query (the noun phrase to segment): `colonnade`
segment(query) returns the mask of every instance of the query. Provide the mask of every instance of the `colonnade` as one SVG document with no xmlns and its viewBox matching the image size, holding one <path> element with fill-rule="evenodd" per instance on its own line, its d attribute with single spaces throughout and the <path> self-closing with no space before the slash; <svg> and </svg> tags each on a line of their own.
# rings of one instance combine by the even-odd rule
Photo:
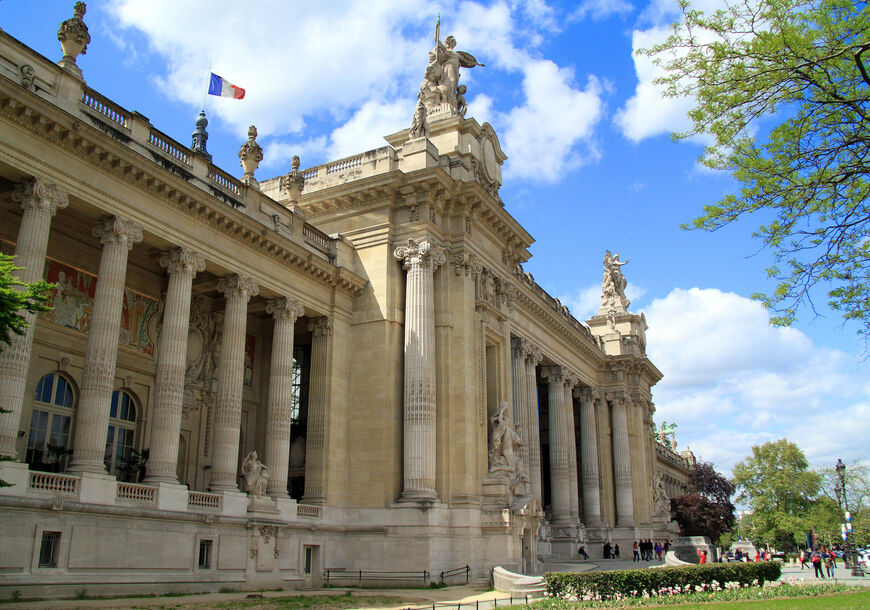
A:
<svg viewBox="0 0 870 610">
<path fill-rule="evenodd" d="M 93 231 L 102 246 L 75 421 L 70 472 L 105 474 L 104 457 L 109 420 L 109 408 L 114 387 L 128 255 L 133 246 L 143 240 L 142 226 L 117 215 L 100 218 Z M 185 246 L 173 246 L 161 255 L 159 264 L 167 270 L 168 282 L 161 332 L 158 341 L 155 398 L 151 417 L 150 451 L 146 484 L 178 484 L 177 467 L 192 290 L 194 276 L 205 269 L 205 256 Z M 214 450 L 210 490 L 215 491 L 238 491 L 237 481 L 244 373 L 244 348 L 249 300 L 260 292 L 256 279 L 233 272 L 219 280 L 218 289 L 226 298 L 217 380 L 214 428 Z M 275 318 L 268 394 L 265 460 L 272 472 L 268 495 L 287 498 L 294 323 L 305 312 L 301 303 L 287 295 L 269 301 L 265 309 Z M 23 210 L 16 246 L 17 278 L 29 284 L 42 278 L 53 215 L 68 204 L 66 193 L 53 183 L 37 178 L 22 182 L 12 194 Z M 0 414 L 0 455 L 16 457 L 15 445 L 23 409 L 25 388 L 32 349 L 35 314 L 23 312 L 30 325 L 0 352 L 0 405 L 7 413 Z M 327 385 L 325 357 L 328 332 L 313 332 L 310 419 L 316 423 L 326 394 L 317 390 Z M 316 468 L 312 468 L 311 489 L 306 489 L 306 499 L 323 501 L 324 494 Z M 313 466 L 324 461 L 316 456 L 317 436 L 324 436 L 322 422 L 310 435 L 309 452 Z M 328 318 L 317 318 L 311 322 L 320 329 L 330 327 Z"/>
</svg>

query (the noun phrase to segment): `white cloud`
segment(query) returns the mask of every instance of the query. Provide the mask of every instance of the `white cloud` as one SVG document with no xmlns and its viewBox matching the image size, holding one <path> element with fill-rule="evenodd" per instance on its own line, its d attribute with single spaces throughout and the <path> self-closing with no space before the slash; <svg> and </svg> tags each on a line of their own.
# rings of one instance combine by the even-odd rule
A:
<svg viewBox="0 0 870 610">
<path fill-rule="evenodd" d="M 505 139 L 507 150 L 511 151 L 508 166 L 511 177 L 531 178 L 555 183 L 568 171 L 600 156 L 593 138 L 594 130 L 602 115 L 603 108 L 601 84 L 593 75 L 588 78 L 584 89 L 572 88 L 573 70 L 561 68 L 551 61 L 541 60 L 528 63 L 524 69 L 523 90 L 526 102 L 512 110 L 500 121 L 506 124 Z M 578 148 L 578 143 L 583 147 L 582 153 Z"/>
<path fill-rule="evenodd" d="M 771 327 L 766 310 L 746 297 L 713 289 L 674 289 L 666 298 L 654 300 L 644 312 L 650 328 L 647 332 L 649 356 L 665 377 L 654 389 L 657 421 L 677 421 L 679 443 L 725 470 L 750 453 L 752 445 L 784 437 L 799 444 L 812 463 L 826 463 L 841 455 L 844 459 L 866 455 L 865 440 L 870 434 L 870 391 L 855 358 L 843 352 L 819 347 L 797 329 Z"/>
<path fill-rule="evenodd" d="M 415 99 L 431 43 L 438 5 L 418 0 L 337 0 L 313 4 L 303 9 L 282 0 L 264 0 L 247 6 L 232 0 L 120 0 L 107 6 L 116 21 L 122 51 L 124 31 L 139 30 L 165 65 L 165 74 L 154 78 L 168 96 L 198 107 L 201 102 L 208 68 L 247 91 L 244 102 L 209 97 L 208 115 L 219 118 L 242 138 L 249 124 L 256 124 L 270 155 L 264 166 L 281 166 L 300 147 L 305 153 L 344 156 L 383 145 L 382 137 L 410 124 Z M 549 33 L 559 31 L 555 11 L 543 0 L 496 0 L 489 3 L 461 2 L 442 23 L 441 38 L 453 32 L 461 50 L 471 52 L 487 66 L 461 72 L 469 89 L 470 117 L 479 111 L 481 120 L 490 120 L 510 147 L 512 162 L 504 174 L 551 182 L 582 162 L 598 157 L 592 134 L 602 114 L 602 83 L 591 75 L 577 88 L 572 70 L 541 58 L 537 48 Z M 505 90 L 520 89 L 524 98 L 490 97 L 473 86 L 481 69 L 506 80 Z"/>
<path fill-rule="evenodd" d="M 623 16 L 635 10 L 632 4 L 624 0 L 584 0 L 568 18 L 580 20 L 588 17 L 594 20 L 600 20 L 615 15 Z"/>
</svg>

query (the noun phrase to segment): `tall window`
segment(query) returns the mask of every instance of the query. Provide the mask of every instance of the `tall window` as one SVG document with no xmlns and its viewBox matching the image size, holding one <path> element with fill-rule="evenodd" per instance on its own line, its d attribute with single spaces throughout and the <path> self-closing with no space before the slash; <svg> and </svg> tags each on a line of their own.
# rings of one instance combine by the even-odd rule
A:
<svg viewBox="0 0 870 610">
<path fill-rule="evenodd" d="M 130 459 L 133 451 L 136 425 L 136 411 L 135 400 L 129 392 L 122 390 L 115 390 L 112 395 L 110 410 L 110 415 L 104 459 L 105 467 L 110 474 L 116 475 L 121 474 L 126 478 L 130 478 L 132 465 Z"/>
<path fill-rule="evenodd" d="M 310 360 L 310 354 L 311 350 L 310 345 L 300 345 L 294 347 L 292 369 L 291 421 L 293 426 L 298 426 L 305 423 L 307 412 Z"/>
<path fill-rule="evenodd" d="M 35 394 L 25 459 L 32 469 L 59 472 L 64 471 L 69 460 L 72 423 L 75 405 L 75 397 L 72 382 L 60 373 L 51 373 L 42 377 L 38 383 Z"/>
</svg>

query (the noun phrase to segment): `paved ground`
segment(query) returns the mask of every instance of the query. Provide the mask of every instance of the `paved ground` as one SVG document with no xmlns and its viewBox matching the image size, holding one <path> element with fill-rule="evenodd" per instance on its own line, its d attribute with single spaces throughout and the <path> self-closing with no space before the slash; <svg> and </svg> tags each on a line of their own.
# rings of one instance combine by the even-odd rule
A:
<svg viewBox="0 0 870 610">
<path fill-rule="evenodd" d="M 487 610 L 494 607 L 493 600 L 503 600 L 507 594 L 487 590 L 483 585 L 464 585 L 435 589 L 386 589 L 368 590 L 333 588 L 321 591 L 291 591 L 263 592 L 265 602 L 270 597 L 282 597 L 295 594 L 311 596 L 320 595 L 341 595 L 350 590 L 352 595 L 361 597 L 370 596 L 390 597 L 408 600 L 401 606 L 367 607 L 373 610 L 401 610 L 408 607 L 417 608 L 425 604 L 435 604 L 443 608 L 442 604 L 467 604 L 469 609 L 476 603 L 480 610 Z M 63 609 L 104 608 L 154 608 L 163 607 L 186 608 L 207 608 L 233 601 L 246 599 L 246 593 L 218 593 L 169 598 L 146 598 L 103 600 L 74 600 L 31 602 L 3 605 L 4 609 L 56 608 Z M 629 560 L 597 560 L 586 562 L 566 562 L 545 565 L 547 569 L 580 571 L 595 570 L 615 570 L 662 565 L 662 562 L 633 562 Z M 784 566 L 782 579 L 815 580 L 812 569 L 801 569 L 799 565 L 791 564 Z M 862 585 L 870 587 L 870 575 L 856 578 L 839 562 L 835 574 L 836 581 Z M 498 606 L 505 605 L 500 601 Z"/>
</svg>

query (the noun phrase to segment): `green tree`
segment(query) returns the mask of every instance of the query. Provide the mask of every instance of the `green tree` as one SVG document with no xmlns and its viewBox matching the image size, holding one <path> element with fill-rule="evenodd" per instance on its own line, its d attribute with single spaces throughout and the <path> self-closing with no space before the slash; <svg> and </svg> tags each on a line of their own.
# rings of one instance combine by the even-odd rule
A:
<svg viewBox="0 0 870 610">
<path fill-rule="evenodd" d="M 671 499 L 671 511 L 683 534 L 690 536 L 707 536 L 716 545 L 722 534 L 731 530 L 735 523 L 734 508 L 731 499 L 735 489 L 733 484 L 716 470 L 710 462 L 699 462 L 689 471 L 688 492 Z"/>
<path fill-rule="evenodd" d="M 14 257 L 0 253 L 0 352 L 9 345 L 13 334 L 22 335 L 29 323 L 23 312 L 35 313 L 51 309 L 45 305 L 51 285 L 42 280 L 31 284 L 25 284 L 19 281 L 13 273 L 20 268 L 14 266 Z M 12 460 L 10 456 L 0 456 L 0 461 L 7 461 Z M 0 487 L 9 486 L 6 482 L 0 480 Z M 0 409 L 0 418 L 5 414 L 6 410 Z"/>
<path fill-rule="evenodd" d="M 750 538 L 757 542 L 787 550 L 796 547 L 808 530 L 807 516 L 820 492 L 821 477 L 810 469 L 806 457 L 797 445 L 784 439 L 752 447 L 752 454 L 737 464 L 733 470 L 735 484 L 739 492 L 736 500 L 750 505 L 752 512 L 745 520 Z"/>
<path fill-rule="evenodd" d="M 762 223 L 754 234 L 772 252 L 775 263 L 767 272 L 778 284 L 771 293 L 753 295 L 776 313 L 773 322 L 784 326 L 794 322 L 800 305 L 812 305 L 817 290 L 825 290 L 830 307 L 859 324 L 859 334 L 870 340 L 870 239 L 870 209 L 868 205 L 870 158 L 867 153 L 870 136 L 870 80 L 861 55 L 870 48 L 870 4 L 851 0 L 726 0 L 725 8 L 708 15 L 691 7 L 689 0 L 681 0 L 682 15 L 666 42 L 638 52 L 649 55 L 666 72 L 658 81 L 669 98 L 691 97 L 697 102 L 689 114 L 693 127 L 674 136 L 675 140 L 702 136 L 713 139 L 700 160 L 707 167 L 732 173 L 741 190 L 703 208 L 703 215 L 684 227 L 714 231 L 747 215 L 760 213 Z"/>
<path fill-rule="evenodd" d="M 846 491 L 848 502 L 848 507 L 852 514 L 853 530 L 855 541 L 858 545 L 865 545 L 870 543 L 870 467 L 856 459 L 846 467 Z M 815 469 L 821 480 L 821 493 L 820 500 L 828 500 L 831 506 L 836 507 L 835 523 L 837 540 L 839 543 L 841 531 L 840 525 L 843 521 L 843 515 L 841 507 L 837 506 L 837 499 L 835 488 L 840 481 L 833 465 Z"/>
</svg>

